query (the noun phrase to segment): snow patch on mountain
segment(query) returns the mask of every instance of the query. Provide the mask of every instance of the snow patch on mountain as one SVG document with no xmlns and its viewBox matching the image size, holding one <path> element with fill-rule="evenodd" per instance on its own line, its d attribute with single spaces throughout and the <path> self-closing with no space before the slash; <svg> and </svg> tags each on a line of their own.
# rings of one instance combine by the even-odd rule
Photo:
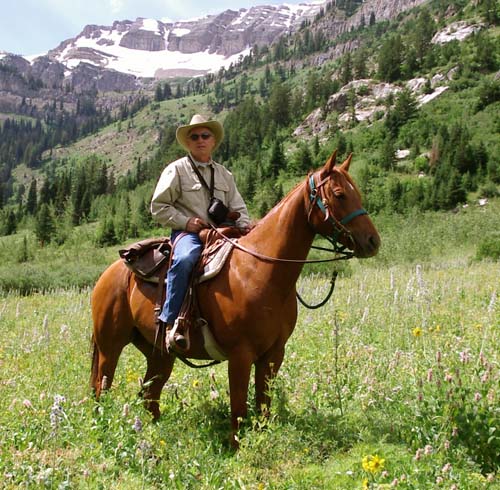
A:
<svg viewBox="0 0 500 490">
<path fill-rule="evenodd" d="M 103 68 L 111 69 L 140 77 L 154 77 L 163 70 L 182 70 L 185 75 L 194 75 L 210 71 L 215 67 L 219 68 L 222 66 L 227 67 L 238 60 L 240 54 L 247 55 L 250 49 L 229 57 L 208 52 L 184 53 L 177 51 L 170 51 L 166 50 L 158 51 L 135 50 L 120 46 L 121 35 L 115 31 L 101 38 L 113 41 L 112 45 L 101 47 L 92 39 L 80 38 L 74 43 L 65 47 L 58 59 L 71 70 L 83 62 L 87 62 Z M 78 49 L 78 58 L 73 57 L 75 49 Z M 84 51 L 86 47 L 91 51 Z"/>
</svg>

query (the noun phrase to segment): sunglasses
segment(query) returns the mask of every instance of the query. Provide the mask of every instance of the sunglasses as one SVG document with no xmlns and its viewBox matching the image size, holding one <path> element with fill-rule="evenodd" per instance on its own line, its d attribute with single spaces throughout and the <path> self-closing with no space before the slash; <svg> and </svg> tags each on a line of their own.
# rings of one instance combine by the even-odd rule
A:
<svg viewBox="0 0 500 490">
<path fill-rule="evenodd" d="M 209 138 L 213 135 L 209 133 L 203 133 L 199 134 L 193 133 L 195 134 L 190 134 L 189 137 L 192 141 L 197 141 L 200 137 L 204 140 L 210 139 Z"/>
</svg>

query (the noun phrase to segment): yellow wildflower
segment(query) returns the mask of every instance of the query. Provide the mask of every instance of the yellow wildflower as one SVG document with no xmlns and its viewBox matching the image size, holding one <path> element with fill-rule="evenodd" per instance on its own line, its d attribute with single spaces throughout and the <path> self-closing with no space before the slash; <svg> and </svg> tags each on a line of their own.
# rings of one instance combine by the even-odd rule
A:
<svg viewBox="0 0 500 490">
<path fill-rule="evenodd" d="M 418 337 L 422 335 L 422 329 L 419 327 L 415 327 L 412 331 L 413 336 Z"/>
<path fill-rule="evenodd" d="M 194 380 L 193 380 L 192 384 L 193 388 L 194 388 L 198 387 L 199 383 L 199 381 L 200 380 L 196 379 Z"/>
<path fill-rule="evenodd" d="M 342 322 L 346 320 L 348 317 L 348 316 L 347 312 L 340 310 L 337 313 L 337 315 L 338 319 Z"/>
<path fill-rule="evenodd" d="M 362 485 L 362 490 L 369 490 L 369 482 L 367 478 L 365 478 L 364 480 L 363 478 Z"/>
<path fill-rule="evenodd" d="M 380 472 L 384 467 L 385 459 L 381 458 L 377 455 L 370 455 L 364 457 L 362 461 L 362 466 L 364 470 L 370 473 L 374 474 Z"/>
</svg>

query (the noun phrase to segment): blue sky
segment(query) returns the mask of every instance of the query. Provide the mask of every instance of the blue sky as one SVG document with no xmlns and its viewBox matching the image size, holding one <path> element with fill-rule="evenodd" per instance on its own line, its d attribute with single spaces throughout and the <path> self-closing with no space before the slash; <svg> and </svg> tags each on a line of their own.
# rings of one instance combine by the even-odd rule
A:
<svg viewBox="0 0 500 490">
<path fill-rule="evenodd" d="M 211 2 L 200 0 L 0 0 L 0 50 L 25 55 L 40 54 L 57 47 L 59 43 L 80 33 L 86 24 L 111 25 L 114 20 L 134 20 L 138 17 L 154 18 L 160 20 L 182 20 L 220 12 L 229 9 L 247 8 L 256 5 L 269 5 L 309 3 L 317 3 L 312 0 L 215 0 Z"/>
</svg>

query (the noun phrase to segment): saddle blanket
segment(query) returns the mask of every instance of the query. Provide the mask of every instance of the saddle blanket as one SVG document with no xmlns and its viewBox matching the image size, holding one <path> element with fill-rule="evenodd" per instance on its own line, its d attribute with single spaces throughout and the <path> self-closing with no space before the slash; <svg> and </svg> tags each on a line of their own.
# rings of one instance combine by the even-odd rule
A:
<svg viewBox="0 0 500 490">
<path fill-rule="evenodd" d="M 203 272 L 196 282 L 201 283 L 206 281 L 216 276 L 220 271 L 224 265 L 230 253 L 234 246 L 231 242 L 224 242 L 223 244 L 204 266 Z"/>
</svg>

